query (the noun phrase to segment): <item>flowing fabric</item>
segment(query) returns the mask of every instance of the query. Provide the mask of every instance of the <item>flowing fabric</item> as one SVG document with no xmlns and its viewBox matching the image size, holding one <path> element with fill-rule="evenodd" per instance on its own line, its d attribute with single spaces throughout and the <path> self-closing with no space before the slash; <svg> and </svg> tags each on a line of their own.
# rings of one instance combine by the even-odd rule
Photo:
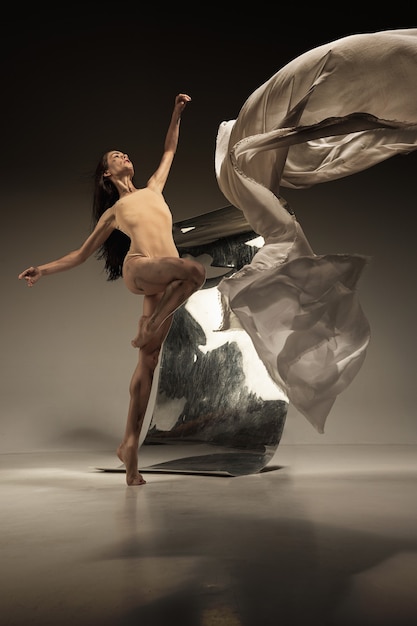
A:
<svg viewBox="0 0 417 626">
<path fill-rule="evenodd" d="M 272 379 L 285 391 L 289 400 L 321 434 L 336 398 L 356 376 L 364 360 L 370 337 L 370 329 L 357 295 L 357 284 L 367 260 L 364 256 L 344 254 L 315 255 L 294 215 L 289 212 L 280 193 L 280 187 L 297 189 L 348 176 L 368 168 L 396 154 L 417 150 L 417 29 L 403 29 L 349 36 L 318 47 L 301 55 L 282 68 L 250 96 L 236 119 L 220 123 L 216 142 L 215 169 L 219 187 L 230 203 L 241 210 L 254 231 L 263 237 L 265 243 L 249 264 L 219 284 L 223 313 L 222 329 L 243 328 L 249 335 Z"/>
</svg>

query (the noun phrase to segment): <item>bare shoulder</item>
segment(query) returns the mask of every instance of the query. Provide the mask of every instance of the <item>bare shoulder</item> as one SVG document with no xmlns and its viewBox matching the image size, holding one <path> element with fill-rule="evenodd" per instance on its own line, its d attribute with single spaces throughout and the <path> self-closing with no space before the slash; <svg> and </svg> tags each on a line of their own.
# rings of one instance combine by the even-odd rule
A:
<svg viewBox="0 0 417 626">
<path fill-rule="evenodd" d="M 115 222 L 115 213 L 117 202 L 109 208 L 104 211 L 100 218 L 99 222 L 101 223 L 110 224 Z"/>
</svg>

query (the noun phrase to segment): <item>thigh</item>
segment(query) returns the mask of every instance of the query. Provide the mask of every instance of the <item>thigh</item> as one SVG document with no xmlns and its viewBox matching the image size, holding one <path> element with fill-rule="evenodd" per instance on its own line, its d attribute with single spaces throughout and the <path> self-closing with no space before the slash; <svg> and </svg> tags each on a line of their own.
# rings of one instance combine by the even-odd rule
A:
<svg viewBox="0 0 417 626">
<path fill-rule="evenodd" d="M 155 295 L 163 292 L 170 283 L 175 280 L 182 280 L 187 278 L 189 274 L 188 262 L 183 259 L 175 257 L 163 257 L 153 258 L 138 256 L 133 256 L 126 259 L 123 268 L 123 278 L 125 283 L 129 290 L 136 294 Z"/>
</svg>

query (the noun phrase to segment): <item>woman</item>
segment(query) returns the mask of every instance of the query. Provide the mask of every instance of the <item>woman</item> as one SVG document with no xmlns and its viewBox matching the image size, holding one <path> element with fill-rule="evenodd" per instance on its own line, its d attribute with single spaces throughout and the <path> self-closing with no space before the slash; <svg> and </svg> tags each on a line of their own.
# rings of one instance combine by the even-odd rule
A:
<svg viewBox="0 0 417 626">
<path fill-rule="evenodd" d="M 139 348 L 138 362 L 130 383 L 130 401 L 124 437 L 117 450 L 118 457 L 125 464 L 127 485 L 141 485 L 146 482 L 138 471 L 138 450 L 140 433 L 150 395 L 154 372 L 157 365 L 161 348 L 171 326 L 173 313 L 205 283 L 205 268 L 199 263 L 190 259 L 181 259 L 172 237 L 172 215 L 162 193 L 177 149 L 182 111 L 191 99 L 187 94 L 178 94 L 164 143 L 164 151 L 158 167 L 149 179 L 144 188 L 136 188 L 133 182 L 134 168 L 127 154 L 114 149 L 105 154 L 96 168 L 93 213 L 96 224 L 92 232 L 79 248 L 58 259 L 42 265 L 29 267 L 18 276 L 31 287 L 43 276 L 68 270 L 81 264 L 94 253 L 104 261 L 109 281 L 122 277 L 126 286 L 132 293 L 143 296 L 143 307 L 136 336 L 132 341 L 133 346 Z"/>
</svg>

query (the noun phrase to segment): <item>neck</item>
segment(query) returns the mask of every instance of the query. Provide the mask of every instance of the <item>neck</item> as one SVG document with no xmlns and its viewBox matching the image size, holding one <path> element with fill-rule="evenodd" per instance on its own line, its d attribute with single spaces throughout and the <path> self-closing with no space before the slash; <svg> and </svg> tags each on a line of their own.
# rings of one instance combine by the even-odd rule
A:
<svg viewBox="0 0 417 626">
<path fill-rule="evenodd" d="M 131 193 L 135 191 L 136 191 L 136 189 L 131 179 L 130 178 L 127 178 L 123 179 L 117 179 L 113 181 L 118 190 L 120 198 L 121 197 Z"/>
</svg>

